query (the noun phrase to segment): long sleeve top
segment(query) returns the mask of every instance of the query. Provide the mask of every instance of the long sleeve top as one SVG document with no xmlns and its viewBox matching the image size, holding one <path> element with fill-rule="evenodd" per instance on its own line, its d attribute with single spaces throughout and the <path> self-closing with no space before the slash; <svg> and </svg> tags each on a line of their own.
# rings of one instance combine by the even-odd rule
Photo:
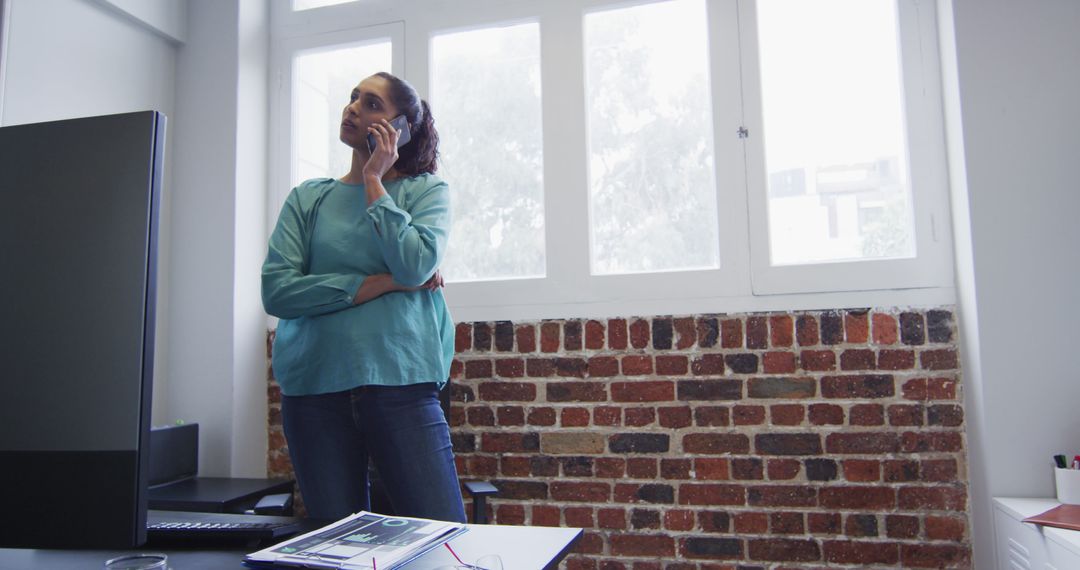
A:
<svg viewBox="0 0 1080 570">
<path fill-rule="evenodd" d="M 363 185 L 349 185 L 333 179 L 313 179 L 298 185 L 288 196 L 269 241 L 268 253 L 262 269 L 262 299 L 266 312 L 279 318 L 271 363 L 284 395 L 306 395 L 341 391 L 364 385 L 403 385 L 430 381 L 442 385 L 448 380 L 454 345 L 454 327 L 441 290 L 395 291 L 355 306 L 352 301 L 367 276 L 390 272 L 397 283 L 408 286 L 422 285 L 433 275 L 443 258 L 450 226 L 449 194 L 447 184 L 433 174 L 385 181 L 387 195 L 367 206 Z"/>
</svg>

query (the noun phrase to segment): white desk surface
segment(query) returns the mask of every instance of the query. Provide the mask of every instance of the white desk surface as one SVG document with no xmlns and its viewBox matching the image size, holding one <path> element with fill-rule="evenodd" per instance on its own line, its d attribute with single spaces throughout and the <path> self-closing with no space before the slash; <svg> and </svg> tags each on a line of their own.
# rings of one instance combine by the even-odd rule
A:
<svg viewBox="0 0 1080 570">
<path fill-rule="evenodd" d="M 1048 498 L 994 498 L 995 508 L 1009 514 L 1018 520 L 1039 514 L 1057 506 L 1060 504 L 1057 500 Z M 1080 531 L 1024 523 L 1039 530 L 1049 540 L 1053 541 L 1080 556 Z"/>
<path fill-rule="evenodd" d="M 491 554 L 499 554 L 505 570 L 540 570 L 557 567 L 557 563 L 538 566 L 537 560 L 549 561 L 557 558 L 561 561 L 563 552 L 584 532 L 578 528 L 532 527 L 520 526 L 476 525 L 469 524 L 469 531 L 451 540 L 450 545 L 463 562 L 473 564 L 480 557 Z M 409 570 L 429 570 L 457 562 L 446 547 L 440 546 L 408 565 Z"/>
</svg>

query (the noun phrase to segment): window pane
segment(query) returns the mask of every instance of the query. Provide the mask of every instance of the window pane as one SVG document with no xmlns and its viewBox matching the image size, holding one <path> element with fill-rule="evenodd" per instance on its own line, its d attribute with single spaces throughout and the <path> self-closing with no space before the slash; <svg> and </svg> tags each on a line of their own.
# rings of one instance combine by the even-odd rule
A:
<svg viewBox="0 0 1080 570">
<path fill-rule="evenodd" d="M 459 281 L 538 277 L 545 275 L 544 207 L 539 38 L 539 25 L 534 23 L 434 36 L 431 49 L 433 113 L 440 136 L 441 165 L 439 172 L 451 187 L 453 210 L 451 241 L 442 270 L 448 280 Z"/>
<path fill-rule="evenodd" d="M 895 0 L 757 0 L 764 116 L 771 264 L 778 265 L 847 260 L 910 257 L 915 254 L 904 123 Z"/>
<path fill-rule="evenodd" d="M 294 59 L 293 90 L 294 96 L 293 124 L 294 140 L 292 162 L 293 185 L 314 177 L 339 177 L 347 173 L 351 165 L 351 149 L 339 140 L 339 128 L 343 109 L 348 102 L 351 91 L 362 79 L 379 71 L 389 71 L 391 67 L 391 42 L 387 40 L 374 43 L 304 53 Z"/>
<path fill-rule="evenodd" d="M 678 0 L 588 14 L 585 19 L 585 32 L 590 188 L 591 265 L 593 274 L 607 274 L 713 268 L 720 266 L 705 3 L 701 0 Z"/>
<path fill-rule="evenodd" d="M 357 0 L 292 0 L 293 11 L 299 11 L 328 6 L 346 3 L 355 1 Z"/>
</svg>

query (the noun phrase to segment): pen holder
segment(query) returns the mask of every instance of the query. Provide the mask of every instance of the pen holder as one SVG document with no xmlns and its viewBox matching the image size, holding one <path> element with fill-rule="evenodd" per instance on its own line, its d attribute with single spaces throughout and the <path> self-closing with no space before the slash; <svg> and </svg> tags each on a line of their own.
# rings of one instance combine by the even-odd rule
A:
<svg viewBox="0 0 1080 570">
<path fill-rule="evenodd" d="M 1057 498 L 1060 503 L 1074 505 L 1080 505 L 1080 469 L 1071 469 L 1055 468 L 1055 477 Z"/>
</svg>

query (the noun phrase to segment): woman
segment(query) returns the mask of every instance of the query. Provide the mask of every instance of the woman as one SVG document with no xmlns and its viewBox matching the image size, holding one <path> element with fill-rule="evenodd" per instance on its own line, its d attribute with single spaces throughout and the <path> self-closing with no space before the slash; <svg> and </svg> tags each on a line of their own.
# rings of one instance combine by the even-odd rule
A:
<svg viewBox="0 0 1080 570">
<path fill-rule="evenodd" d="M 435 175 L 439 140 L 428 105 L 408 83 L 386 72 L 361 80 L 341 114 L 340 140 L 353 149 L 350 171 L 340 179 L 311 179 L 294 188 L 285 202 L 272 236 L 262 272 L 262 297 L 266 312 L 280 318 L 274 343 L 272 366 L 283 393 L 282 418 L 290 455 L 308 514 L 314 518 L 337 519 L 368 507 L 368 460 L 374 460 L 397 515 L 465 522 L 465 518 L 446 421 L 438 401 L 438 391 L 448 378 L 454 343 L 453 325 L 441 291 L 442 281 L 437 270 L 444 254 L 450 223 L 448 186 Z M 398 149 L 399 132 L 389 121 L 404 114 L 412 139 Z M 375 142 L 373 150 L 368 147 L 368 134 Z"/>
</svg>

